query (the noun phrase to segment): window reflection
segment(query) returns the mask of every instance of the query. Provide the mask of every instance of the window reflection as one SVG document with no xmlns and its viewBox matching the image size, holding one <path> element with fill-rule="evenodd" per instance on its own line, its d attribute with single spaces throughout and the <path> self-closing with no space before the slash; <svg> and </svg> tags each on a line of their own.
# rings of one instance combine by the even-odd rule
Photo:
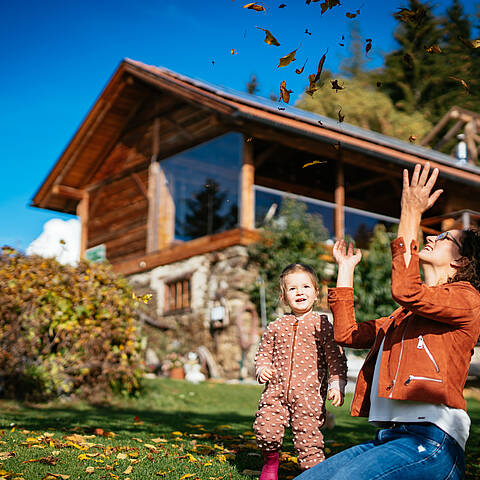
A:
<svg viewBox="0 0 480 480">
<path fill-rule="evenodd" d="M 321 215 L 323 219 L 323 223 L 329 232 L 330 237 L 334 239 L 334 214 L 335 204 L 328 202 L 288 193 L 256 185 L 255 187 L 255 227 L 259 229 L 265 222 L 265 218 L 278 213 L 283 197 L 287 196 L 292 197 L 306 204 L 308 213 Z M 398 223 L 398 219 L 356 209 L 349 207 L 345 207 L 345 235 L 355 240 L 356 245 L 360 248 L 367 248 L 375 226 L 379 222 L 383 223 L 389 229 L 396 223 Z M 273 208 L 272 205 L 278 206 Z"/>
<path fill-rule="evenodd" d="M 160 164 L 164 171 L 175 206 L 175 239 L 185 241 L 234 228 L 238 225 L 239 180 L 241 169 L 243 136 L 236 133 L 229 133 L 164 160 Z"/>
</svg>

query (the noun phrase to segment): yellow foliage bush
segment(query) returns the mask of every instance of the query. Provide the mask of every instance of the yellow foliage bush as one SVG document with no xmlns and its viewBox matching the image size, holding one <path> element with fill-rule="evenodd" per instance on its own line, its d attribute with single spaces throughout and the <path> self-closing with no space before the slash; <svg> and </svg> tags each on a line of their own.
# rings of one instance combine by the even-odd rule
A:
<svg viewBox="0 0 480 480">
<path fill-rule="evenodd" d="M 37 256 L 26 256 L 12 249 L 4 247 L 0 256 L 0 396 L 39 401 L 63 395 L 100 400 L 112 393 L 131 395 L 139 391 L 143 372 L 139 332 L 132 290 L 125 279 L 115 274 L 109 265 L 83 261 L 76 267 L 59 264 L 54 258 L 48 259 Z"/>
</svg>

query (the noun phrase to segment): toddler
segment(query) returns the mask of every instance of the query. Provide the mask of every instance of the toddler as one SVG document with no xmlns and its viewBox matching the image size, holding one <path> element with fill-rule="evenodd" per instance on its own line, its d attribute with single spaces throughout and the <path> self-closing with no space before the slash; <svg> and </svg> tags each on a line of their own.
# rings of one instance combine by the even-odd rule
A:
<svg viewBox="0 0 480 480">
<path fill-rule="evenodd" d="M 280 277 L 281 300 L 291 309 L 290 313 L 270 323 L 263 337 L 255 359 L 256 373 L 259 382 L 266 385 L 260 400 L 255 422 L 253 426 L 258 444 L 262 450 L 264 462 L 260 480 L 276 480 L 279 463 L 279 450 L 281 446 L 285 428 L 291 424 L 294 444 L 302 471 L 324 461 L 323 438 L 319 428 L 325 423 L 325 399 L 327 395 L 333 406 L 342 406 L 346 381 L 346 359 L 342 349 L 334 341 L 332 327 L 326 315 L 321 315 L 313 311 L 313 306 L 319 292 L 317 277 L 312 267 L 297 263 L 286 266 Z"/>
</svg>

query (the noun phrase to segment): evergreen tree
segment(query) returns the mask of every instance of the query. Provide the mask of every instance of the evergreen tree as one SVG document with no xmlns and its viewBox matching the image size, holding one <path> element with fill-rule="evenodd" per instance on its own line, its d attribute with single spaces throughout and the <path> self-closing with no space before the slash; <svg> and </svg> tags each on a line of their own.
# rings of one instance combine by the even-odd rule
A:
<svg viewBox="0 0 480 480">
<path fill-rule="evenodd" d="M 371 237 L 368 250 L 362 252 L 363 256 L 361 261 L 355 269 L 354 280 L 355 305 L 356 317 L 357 321 L 365 321 L 388 315 L 398 307 L 392 299 L 391 292 L 391 256 L 390 243 L 395 236 L 394 232 L 388 232 L 383 224 L 377 224 Z"/>
<path fill-rule="evenodd" d="M 310 265 L 316 272 L 320 280 L 325 277 L 325 262 L 321 257 L 327 252 L 322 242 L 328 239 L 329 235 L 320 215 L 313 215 L 306 212 L 307 208 L 304 203 L 288 198 L 284 198 L 277 218 L 271 220 L 262 228 L 260 241 L 249 246 L 249 254 L 250 262 L 258 268 L 259 274 L 265 282 L 266 292 L 267 321 L 274 320 L 279 303 L 279 280 L 281 272 L 289 263 L 302 263 Z M 260 298 L 258 286 L 254 286 L 249 293 L 260 312 Z"/>
<path fill-rule="evenodd" d="M 402 15 L 400 11 L 395 15 L 400 23 L 393 34 L 400 47 L 386 56 L 383 80 L 385 90 L 392 100 L 395 106 L 410 114 L 422 109 L 435 95 L 437 83 L 442 79 L 442 61 L 439 54 L 429 53 L 425 50 L 439 44 L 442 34 L 439 28 L 439 19 L 434 15 L 432 6 L 419 0 L 409 0 L 407 7 L 414 15 L 410 16 Z M 435 122 L 438 118 L 438 112 L 427 112 L 430 120 Z"/>
<path fill-rule="evenodd" d="M 237 223 L 237 209 L 236 205 L 230 206 L 230 211 L 223 215 L 220 214 L 221 211 L 227 198 L 227 193 L 221 191 L 218 183 L 211 178 L 207 178 L 204 187 L 192 196 L 194 197 L 186 200 L 187 207 L 189 211 L 186 215 L 183 227 L 184 235 L 193 238 L 209 235 L 234 227 Z"/>
</svg>

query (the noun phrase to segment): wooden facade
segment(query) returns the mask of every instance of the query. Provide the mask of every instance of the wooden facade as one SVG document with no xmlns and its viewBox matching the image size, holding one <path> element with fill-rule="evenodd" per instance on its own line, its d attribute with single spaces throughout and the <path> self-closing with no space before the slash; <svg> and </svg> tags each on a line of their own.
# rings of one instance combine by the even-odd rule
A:
<svg viewBox="0 0 480 480">
<path fill-rule="evenodd" d="M 196 255 L 235 245 L 245 245 L 255 239 L 254 184 L 335 204 L 334 222 L 335 236 L 343 236 L 345 225 L 344 207 L 350 207 L 398 218 L 402 168 L 428 161 L 440 170 L 439 184 L 446 191 L 429 215 L 436 217 L 460 210 L 480 211 L 480 169 L 472 165 L 458 166 L 450 156 L 291 108 L 280 112 L 276 105 L 250 96 L 232 94 L 176 74 L 170 71 L 129 60 L 123 60 L 71 141 L 33 199 L 33 206 L 79 215 L 82 225 L 82 251 L 100 244 L 106 244 L 107 258 L 120 273 L 133 274 Z M 169 189 L 162 162 L 174 155 L 227 133 L 236 132 L 244 137 L 239 183 L 239 215 L 237 227 L 221 233 L 180 243 L 175 238 L 175 204 Z M 314 160 L 324 161 L 321 166 L 302 169 L 303 165 Z"/>
</svg>

